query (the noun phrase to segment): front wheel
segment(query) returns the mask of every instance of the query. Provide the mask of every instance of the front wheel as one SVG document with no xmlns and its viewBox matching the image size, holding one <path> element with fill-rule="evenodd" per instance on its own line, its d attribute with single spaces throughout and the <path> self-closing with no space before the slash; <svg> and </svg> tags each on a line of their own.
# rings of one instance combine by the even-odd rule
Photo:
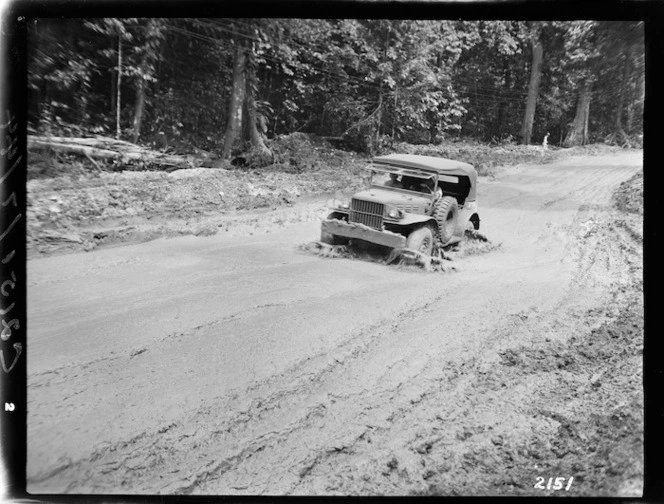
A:
<svg viewBox="0 0 664 504">
<path fill-rule="evenodd" d="M 429 226 L 423 226 L 411 232 L 406 241 L 406 247 L 426 255 L 431 255 L 433 248 L 433 232 Z"/>
</svg>

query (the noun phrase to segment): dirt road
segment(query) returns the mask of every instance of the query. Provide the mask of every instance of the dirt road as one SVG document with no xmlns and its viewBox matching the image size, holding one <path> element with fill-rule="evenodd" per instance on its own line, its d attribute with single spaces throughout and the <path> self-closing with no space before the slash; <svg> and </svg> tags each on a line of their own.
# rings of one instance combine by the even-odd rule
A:
<svg viewBox="0 0 664 504">
<path fill-rule="evenodd" d="M 32 260 L 28 264 L 28 490 L 35 493 L 212 494 L 484 494 L 551 494 L 550 478 L 563 477 L 569 495 L 640 495 L 642 482 L 643 428 L 641 374 L 643 313 L 641 216 L 619 212 L 610 203 L 612 191 L 642 168 L 640 151 L 600 157 L 572 158 L 557 164 L 513 167 L 480 182 L 479 196 L 483 230 L 492 245 L 476 251 L 467 245 L 457 252 L 453 270 L 433 273 L 350 259 L 327 259 L 299 251 L 297 246 L 318 237 L 319 223 L 313 220 L 202 237 L 184 237 Z M 325 209 L 316 201 L 284 210 L 322 216 Z"/>
</svg>

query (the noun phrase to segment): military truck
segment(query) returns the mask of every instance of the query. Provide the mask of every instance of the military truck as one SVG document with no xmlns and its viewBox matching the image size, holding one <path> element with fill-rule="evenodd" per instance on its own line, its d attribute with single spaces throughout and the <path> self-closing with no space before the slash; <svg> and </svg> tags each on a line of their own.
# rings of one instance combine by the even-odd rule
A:
<svg viewBox="0 0 664 504">
<path fill-rule="evenodd" d="M 321 242 L 332 245 L 348 244 L 352 240 L 361 240 L 393 249 L 410 249 L 427 255 L 461 241 L 468 227 L 479 231 L 480 223 L 476 198 L 477 172 L 470 164 L 443 158 L 406 154 L 391 154 L 374 158 L 366 168 L 370 173 L 369 188 L 353 195 L 350 201 L 333 200 L 331 213 L 323 220 L 321 230 Z"/>
</svg>

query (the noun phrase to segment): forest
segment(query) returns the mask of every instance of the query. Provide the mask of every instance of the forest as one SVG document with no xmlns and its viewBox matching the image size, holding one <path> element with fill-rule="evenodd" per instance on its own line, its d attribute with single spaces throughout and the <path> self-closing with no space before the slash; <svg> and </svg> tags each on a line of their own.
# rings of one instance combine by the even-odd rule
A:
<svg viewBox="0 0 664 504">
<path fill-rule="evenodd" d="M 322 137 L 346 149 L 373 154 L 396 141 L 430 145 L 461 138 L 492 144 L 547 144 L 563 147 L 600 143 L 631 147 L 641 147 L 645 90 L 644 26 L 641 21 L 470 21 L 466 20 L 141 18 L 35 19 L 28 21 L 28 122 L 31 135 L 70 137 L 104 136 L 174 153 L 211 152 L 226 161 L 244 153 L 254 166 L 271 163 L 270 139 L 298 132 Z"/>
</svg>

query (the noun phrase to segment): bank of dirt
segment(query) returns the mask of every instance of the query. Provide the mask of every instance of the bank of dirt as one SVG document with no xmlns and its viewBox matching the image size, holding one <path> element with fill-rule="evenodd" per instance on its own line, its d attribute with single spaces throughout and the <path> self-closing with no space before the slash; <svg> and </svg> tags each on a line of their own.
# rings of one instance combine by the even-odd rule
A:
<svg viewBox="0 0 664 504">
<path fill-rule="evenodd" d="M 486 241 L 471 239 L 452 251 L 449 270 L 435 272 L 387 266 L 359 256 L 323 257 L 302 252 L 298 246 L 317 239 L 324 206 L 317 198 L 259 211 L 241 211 L 213 234 L 43 257 L 36 254 L 28 262 L 31 357 L 28 362 L 28 490 L 43 493 L 295 495 L 474 495 L 639 496 L 643 486 L 643 283 L 642 174 L 640 152 L 627 152 L 504 168 L 481 178 L 478 196 Z M 548 480 L 562 479 L 564 487 L 554 491 Z"/>
</svg>

